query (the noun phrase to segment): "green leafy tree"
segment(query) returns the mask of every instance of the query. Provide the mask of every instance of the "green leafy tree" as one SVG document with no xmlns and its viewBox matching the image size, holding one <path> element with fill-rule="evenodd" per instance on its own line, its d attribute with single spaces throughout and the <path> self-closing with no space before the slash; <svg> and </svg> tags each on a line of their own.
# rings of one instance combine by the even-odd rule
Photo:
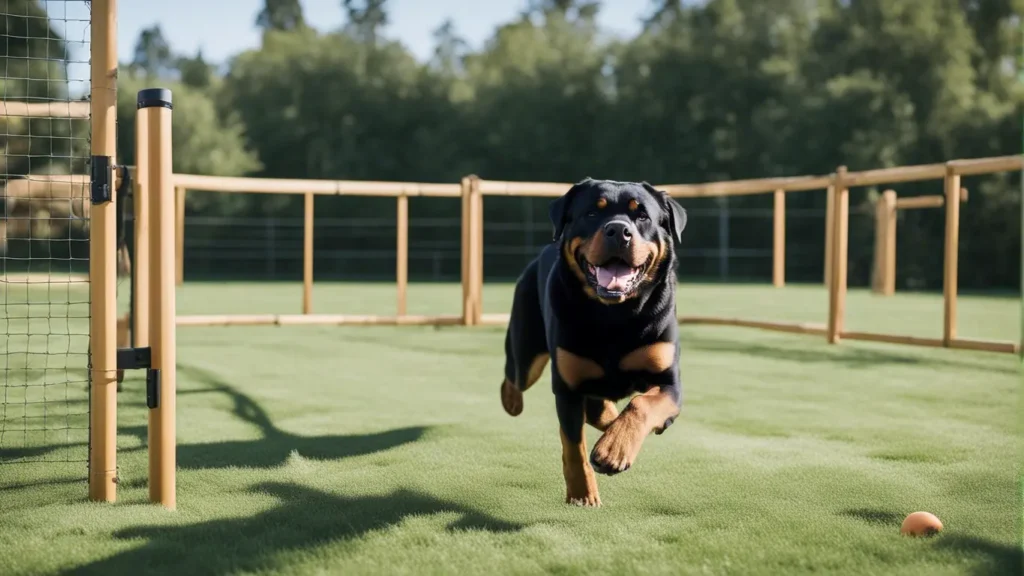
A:
<svg viewBox="0 0 1024 576">
<path fill-rule="evenodd" d="M 286 31 L 306 27 L 302 7 L 299 0 L 265 0 L 264 7 L 257 16 L 256 25 L 263 30 Z"/>
<path fill-rule="evenodd" d="M 142 72 L 146 77 L 157 78 L 165 77 L 168 72 L 175 69 L 175 59 L 169 43 L 164 36 L 158 23 L 141 31 L 135 45 L 131 66 L 133 70 Z"/>
<path fill-rule="evenodd" d="M 214 69 L 212 65 L 206 62 L 200 49 L 194 57 L 178 56 L 176 66 L 180 74 L 180 79 L 183 84 L 194 88 L 205 89 L 210 87 L 213 82 L 214 74 Z"/>
<path fill-rule="evenodd" d="M 381 29 L 388 24 L 388 16 L 385 7 L 387 3 L 386 0 L 342 0 L 342 4 L 347 16 L 347 28 L 364 43 L 371 46 L 376 45 Z"/>
</svg>

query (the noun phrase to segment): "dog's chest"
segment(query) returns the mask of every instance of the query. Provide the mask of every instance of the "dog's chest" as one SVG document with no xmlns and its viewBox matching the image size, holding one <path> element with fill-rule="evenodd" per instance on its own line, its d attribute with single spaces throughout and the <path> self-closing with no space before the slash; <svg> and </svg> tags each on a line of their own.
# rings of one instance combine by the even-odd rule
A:
<svg viewBox="0 0 1024 576">
<path fill-rule="evenodd" d="M 620 341 L 610 340 L 598 342 L 584 340 L 573 343 L 564 342 L 556 348 L 555 363 L 562 379 L 570 388 L 585 394 L 610 398 L 622 398 L 634 392 L 642 392 L 648 389 L 654 376 L 670 369 L 674 365 L 676 346 L 670 342 L 654 342 L 625 344 Z"/>
</svg>

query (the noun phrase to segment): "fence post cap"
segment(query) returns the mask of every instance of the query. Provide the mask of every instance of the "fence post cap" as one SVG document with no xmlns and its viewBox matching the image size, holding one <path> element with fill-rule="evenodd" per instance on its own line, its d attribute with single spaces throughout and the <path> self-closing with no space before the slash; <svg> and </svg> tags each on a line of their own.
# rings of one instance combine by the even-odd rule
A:
<svg viewBox="0 0 1024 576">
<path fill-rule="evenodd" d="M 137 97 L 137 109 L 152 107 L 159 107 L 172 108 L 172 94 L 171 90 L 164 88 L 147 88 L 139 91 Z"/>
</svg>

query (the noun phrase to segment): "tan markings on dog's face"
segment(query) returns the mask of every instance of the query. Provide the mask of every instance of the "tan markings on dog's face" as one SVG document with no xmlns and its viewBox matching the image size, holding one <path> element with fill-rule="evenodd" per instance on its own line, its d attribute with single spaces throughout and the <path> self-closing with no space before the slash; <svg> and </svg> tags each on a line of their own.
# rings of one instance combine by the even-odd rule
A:
<svg viewBox="0 0 1024 576">
<path fill-rule="evenodd" d="M 586 381 L 602 378 L 605 374 L 603 368 L 595 361 L 575 354 L 557 346 L 555 360 L 558 374 L 571 390 L 576 390 Z"/>
<path fill-rule="evenodd" d="M 639 208 L 639 204 L 637 200 L 635 199 L 630 199 L 628 203 L 628 209 L 631 211 L 635 211 Z"/>
<path fill-rule="evenodd" d="M 577 252 L 580 246 L 584 241 L 582 238 L 576 237 L 563 245 L 563 257 L 568 264 L 570 269 L 582 285 L 584 293 L 590 298 L 596 301 L 604 303 L 608 303 L 598 295 L 595 289 L 590 285 L 584 272 L 580 267 L 577 257 Z"/>
<path fill-rule="evenodd" d="M 621 358 L 619 366 L 622 371 L 643 371 L 655 374 L 664 372 L 672 367 L 677 346 L 668 342 L 659 342 L 640 347 L 630 352 Z"/>
<path fill-rule="evenodd" d="M 629 265 L 635 267 L 644 265 L 652 254 L 656 254 L 659 249 L 658 243 L 646 241 L 642 238 L 635 238 L 627 252 L 623 254 L 607 254 L 606 249 L 607 244 L 601 241 L 602 234 L 600 230 L 589 237 L 581 241 L 577 248 L 585 261 L 594 265 L 602 265 L 612 257 L 621 257 Z"/>
<path fill-rule="evenodd" d="M 646 282 L 655 282 L 658 270 L 667 253 L 667 247 L 663 238 L 659 235 L 657 241 L 651 244 L 652 255 L 651 262 L 644 273 Z"/>
<path fill-rule="evenodd" d="M 583 239 L 576 237 L 563 245 L 563 256 L 572 271 L 581 282 L 586 282 L 586 277 L 579 265 L 575 256 L 579 246 L 583 243 Z"/>
<path fill-rule="evenodd" d="M 598 209 L 603 209 L 607 206 L 608 202 L 607 198 L 601 197 L 596 201 L 596 205 Z"/>
</svg>

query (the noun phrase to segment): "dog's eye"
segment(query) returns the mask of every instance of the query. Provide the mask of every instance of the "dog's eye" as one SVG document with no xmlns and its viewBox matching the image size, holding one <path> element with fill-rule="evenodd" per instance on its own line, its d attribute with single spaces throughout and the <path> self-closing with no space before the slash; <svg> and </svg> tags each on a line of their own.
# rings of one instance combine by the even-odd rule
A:
<svg viewBox="0 0 1024 576">
<path fill-rule="evenodd" d="M 585 215 L 586 217 L 591 218 L 597 217 L 598 214 L 597 211 L 591 210 L 592 211 L 588 211 Z"/>
<path fill-rule="evenodd" d="M 646 211 L 642 210 L 638 213 L 637 218 L 640 220 L 649 220 L 649 217 Z"/>
</svg>

